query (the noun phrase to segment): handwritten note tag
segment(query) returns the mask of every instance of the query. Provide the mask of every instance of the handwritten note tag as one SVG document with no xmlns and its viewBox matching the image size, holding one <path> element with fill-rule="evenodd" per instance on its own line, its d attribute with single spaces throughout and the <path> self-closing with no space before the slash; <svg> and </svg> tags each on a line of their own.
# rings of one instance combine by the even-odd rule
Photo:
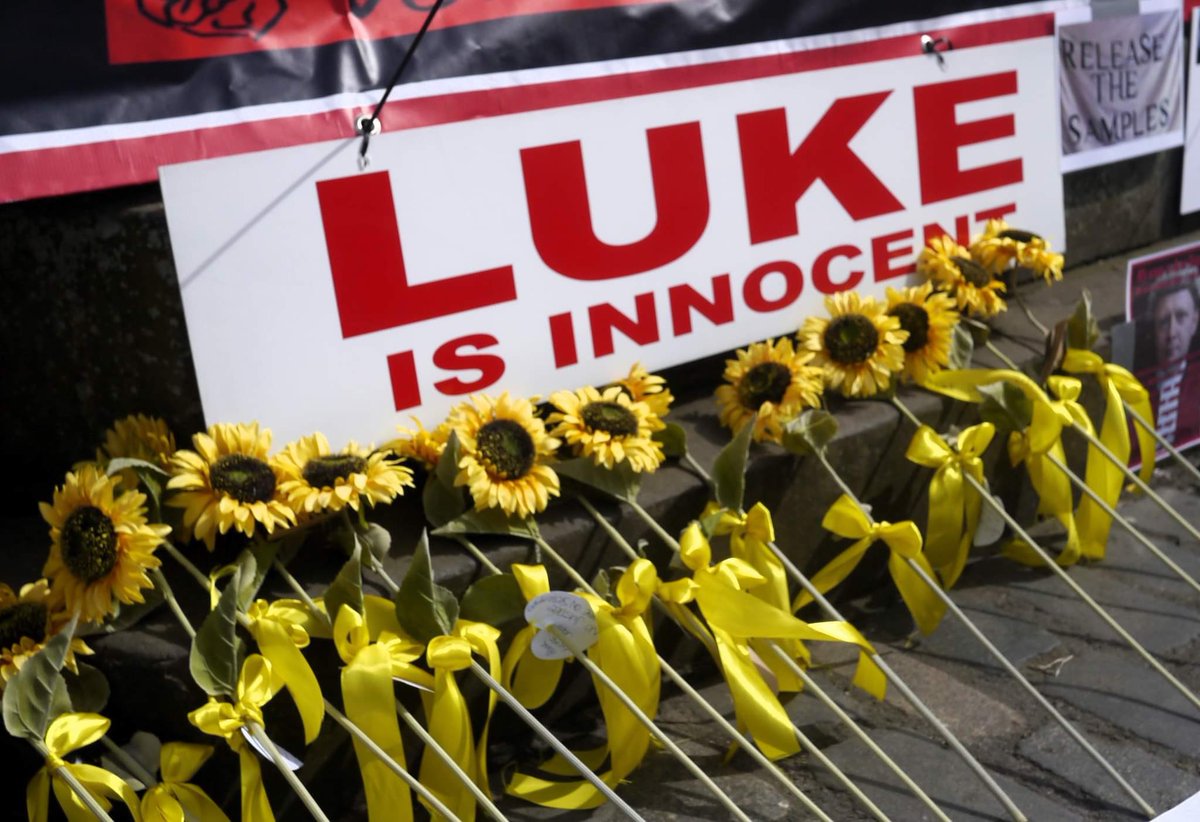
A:
<svg viewBox="0 0 1200 822">
<path fill-rule="evenodd" d="M 541 659 L 563 659 L 575 656 L 569 647 L 546 630 L 547 626 L 553 626 L 564 634 L 570 645 L 578 649 L 586 649 L 598 640 L 598 628 L 594 613 L 586 600 L 576 594 L 560 591 L 552 591 L 536 597 L 527 604 L 524 615 L 527 622 L 539 629 L 531 643 L 531 649 L 535 656 Z"/>
</svg>

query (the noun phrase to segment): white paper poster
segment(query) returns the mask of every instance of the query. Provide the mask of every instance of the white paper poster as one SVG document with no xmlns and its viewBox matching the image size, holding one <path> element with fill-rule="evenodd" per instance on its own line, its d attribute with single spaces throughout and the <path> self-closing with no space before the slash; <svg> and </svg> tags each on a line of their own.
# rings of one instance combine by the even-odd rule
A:
<svg viewBox="0 0 1200 822">
<path fill-rule="evenodd" d="M 1183 175 L 1181 191 L 1181 214 L 1187 214 L 1200 209 L 1200 72 L 1196 69 L 1200 61 L 1200 43 L 1197 38 L 1200 30 L 1200 7 L 1192 8 L 1190 48 L 1188 63 L 1188 82 L 1186 128 L 1186 138 L 1183 154 Z"/>
<path fill-rule="evenodd" d="M 1062 171 L 1067 172 L 1176 147 L 1183 142 L 1182 20 L 1179 0 L 1142 0 L 1139 15 L 1096 16 L 1092 6 L 1060 11 L 1057 17 L 1059 54 L 1058 71 L 1061 110 Z"/>
<path fill-rule="evenodd" d="M 163 168 L 161 179 L 201 396 L 208 421 L 262 421 L 282 440 L 320 429 L 332 440 L 384 441 L 413 413 L 431 426 L 472 392 L 537 394 L 616 380 L 637 360 L 654 370 L 796 331 L 806 316 L 824 312 L 824 295 L 852 288 L 873 296 L 906 283 L 925 238 L 948 233 L 965 243 L 992 216 L 1035 230 L 1062 248 L 1064 229 L 1057 147 L 1045 129 L 1055 119 L 1053 14 L 1006 17 L 974 13 L 867 36 L 864 32 L 478 78 L 480 90 L 439 97 L 440 124 L 383 133 L 370 141 L 370 167 L 358 170 L 358 141 L 314 144 Z M 920 51 L 920 33 L 950 36 L 955 47 L 942 64 Z"/>
</svg>

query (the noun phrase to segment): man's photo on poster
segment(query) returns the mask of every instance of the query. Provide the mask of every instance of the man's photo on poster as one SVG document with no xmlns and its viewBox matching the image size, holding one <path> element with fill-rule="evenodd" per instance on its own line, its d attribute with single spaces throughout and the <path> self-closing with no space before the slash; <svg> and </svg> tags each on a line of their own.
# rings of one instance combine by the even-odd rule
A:
<svg viewBox="0 0 1200 822">
<path fill-rule="evenodd" d="M 1197 331 L 1200 326 L 1200 243 L 1129 261 L 1126 316 L 1135 324 L 1134 374 L 1149 391 L 1156 427 L 1165 439 L 1180 448 L 1200 442 L 1200 350 L 1197 343 Z"/>
</svg>

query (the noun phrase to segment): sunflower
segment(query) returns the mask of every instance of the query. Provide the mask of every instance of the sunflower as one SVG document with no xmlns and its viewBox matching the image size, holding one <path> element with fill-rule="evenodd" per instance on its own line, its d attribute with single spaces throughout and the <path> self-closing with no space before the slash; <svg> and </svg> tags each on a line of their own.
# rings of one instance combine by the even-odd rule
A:
<svg viewBox="0 0 1200 822">
<path fill-rule="evenodd" d="M 666 381 L 663 377 L 651 374 L 639 363 L 634 363 L 627 376 L 612 383 L 622 388 L 632 401 L 645 403 L 656 418 L 666 417 L 674 398 L 666 386 Z M 657 428 L 665 427 L 660 424 Z"/>
<path fill-rule="evenodd" d="M 45 578 L 21 587 L 19 594 L 14 592 L 10 586 L 0 583 L 0 691 L 32 655 L 36 653 L 69 622 L 69 616 L 62 610 L 55 611 L 51 608 L 49 583 Z M 68 648 L 65 664 L 70 671 L 78 673 L 75 655 L 94 653 L 80 638 L 72 638 Z"/>
<path fill-rule="evenodd" d="M 645 402 L 633 402 L 621 386 L 609 386 L 602 393 L 592 386 L 575 391 L 558 391 L 548 399 L 556 410 L 548 418 L 548 422 L 557 426 L 549 433 L 562 439 L 582 456 L 591 458 L 596 464 L 611 470 L 619 463 L 626 462 L 634 472 L 654 472 L 663 460 L 662 446 L 651 438 L 657 418 Z"/>
<path fill-rule="evenodd" d="M 552 457 L 560 442 L 546 433 L 543 422 L 536 417 L 531 402 L 523 398 L 512 398 L 505 392 L 497 399 L 478 394 L 451 411 L 449 423 L 461 442 L 462 452 L 455 484 L 468 486 L 477 510 L 500 508 L 506 513 L 524 517 L 544 510 L 551 496 L 559 495 L 558 475 L 544 462 Z"/>
<path fill-rule="evenodd" d="M 1009 227 L 1003 220 L 989 220 L 982 234 L 973 239 L 970 249 L 971 256 L 992 274 L 997 275 L 1008 269 L 1011 262 L 1015 261 L 1017 265 L 1031 270 L 1043 278 L 1047 285 L 1062 279 L 1063 256 L 1052 251 L 1048 242 L 1042 237 L 1034 233 Z"/>
<path fill-rule="evenodd" d="M 400 457 L 414 460 L 423 464 L 427 469 L 432 470 L 437 466 L 448 440 L 451 430 L 448 422 L 444 421 L 431 431 L 427 430 L 418 418 L 412 417 L 417 429 L 397 426 L 397 429 L 402 436 L 387 443 L 383 448 L 393 452 Z"/>
<path fill-rule="evenodd" d="M 64 603 L 68 612 L 80 611 L 80 618 L 86 622 L 99 622 L 114 611 L 113 599 L 126 604 L 144 602 L 140 589 L 153 587 L 146 571 L 162 564 L 152 553 L 170 532 L 170 527 L 162 524 L 148 524 L 145 517 L 145 494 L 131 490 L 114 496 L 117 481 L 104 475 L 95 466 L 85 465 L 77 472 L 67 474 L 65 484 L 54 491 L 53 504 L 39 503 L 42 516 L 50 526 L 52 546 L 42 573 L 52 581 L 50 601 L 55 609 Z"/>
<path fill-rule="evenodd" d="M 412 486 L 412 472 L 381 451 L 372 451 L 351 441 L 340 453 L 333 454 L 325 436 L 318 432 L 287 445 L 273 460 L 281 478 L 279 491 L 298 516 L 329 511 L 338 511 L 348 506 L 357 512 L 364 500 L 368 506 L 390 502 L 403 493 L 404 486 Z"/>
<path fill-rule="evenodd" d="M 114 422 L 113 426 L 105 432 L 104 444 L 96 450 L 96 462 L 103 467 L 111 460 L 117 458 L 134 458 L 146 461 L 166 471 L 171 456 L 176 449 L 174 436 L 163 420 L 139 414 L 128 416 Z M 126 469 L 117 473 L 125 488 L 136 488 L 139 481 L 134 469 Z"/>
<path fill-rule="evenodd" d="M 716 398 L 720 406 L 720 421 L 736 434 L 741 430 L 752 415 L 757 414 L 752 436 L 757 441 L 781 441 L 783 424 L 798 415 L 804 408 L 818 406 L 823 389 L 821 370 L 805 365 L 814 356 L 808 352 L 796 352 L 790 338 L 782 338 L 775 342 L 768 340 L 737 351 L 737 359 L 726 360 L 724 375 L 726 383 L 716 389 Z"/>
<path fill-rule="evenodd" d="M 899 318 L 886 314 L 884 305 L 872 298 L 863 299 L 855 292 L 844 292 L 825 297 L 825 304 L 831 318 L 809 317 L 799 333 L 804 348 L 814 354 L 813 365 L 823 370 L 826 387 L 839 390 L 846 397 L 868 397 L 889 387 L 892 375 L 902 371 L 905 363 L 903 344 L 909 335 L 901 329 Z"/>
<path fill-rule="evenodd" d="M 958 309 L 983 318 L 990 318 L 1005 310 L 1006 306 L 1000 294 L 1006 291 L 1004 283 L 994 277 L 988 269 L 971 257 L 970 251 L 959 245 L 949 236 L 931 239 L 918 257 L 917 266 L 919 272 L 936 283 L 941 290 L 949 291 L 954 296 Z"/>
<path fill-rule="evenodd" d="M 900 328 L 909 334 L 903 345 L 905 353 L 904 375 L 920 383 L 929 375 L 948 367 L 954 328 L 958 321 L 958 313 L 954 310 L 952 299 L 946 294 L 933 291 L 931 281 L 899 291 L 887 288 L 887 313 L 899 320 Z"/>
<path fill-rule="evenodd" d="M 194 451 L 179 449 L 172 458 L 168 488 L 178 491 L 167 500 L 169 505 L 184 508 L 183 525 L 213 551 L 217 532 L 224 534 L 233 528 L 251 538 L 259 524 L 272 534 L 276 526 L 286 527 L 296 523 L 296 514 L 287 504 L 279 488 L 280 476 L 268 460 L 271 432 L 254 424 L 213 424 L 206 432 L 193 435 Z"/>
</svg>

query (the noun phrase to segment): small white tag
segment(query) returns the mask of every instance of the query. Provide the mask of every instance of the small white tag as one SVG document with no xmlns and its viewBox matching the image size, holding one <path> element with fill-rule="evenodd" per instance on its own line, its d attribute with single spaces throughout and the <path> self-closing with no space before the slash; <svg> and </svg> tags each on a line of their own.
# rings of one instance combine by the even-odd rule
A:
<svg viewBox="0 0 1200 822">
<path fill-rule="evenodd" d="M 535 656 L 541 659 L 566 659 L 574 656 L 571 650 L 554 636 L 542 629 L 552 625 L 562 632 L 574 647 L 584 649 L 594 644 L 598 638 L 598 626 L 590 605 L 581 596 L 563 591 L 552 591 L 536 597 L 527 604 L 524 615 L 527 622 L 540 630 L 535 634 L 530 647 Z"/>
<path fill-rule="evenodd" d="M 302 762 L 284 748 L 276 744 L 275 746 L 281 757 L 284 762 L 291 771 L 296 771 L 302 766 Z M 256 751 L 264 758 L 271 762 L 271 755 L 253 736 L 246 727 L 242 726 L 241 731 L 243 736 Z"/>
</svg>

